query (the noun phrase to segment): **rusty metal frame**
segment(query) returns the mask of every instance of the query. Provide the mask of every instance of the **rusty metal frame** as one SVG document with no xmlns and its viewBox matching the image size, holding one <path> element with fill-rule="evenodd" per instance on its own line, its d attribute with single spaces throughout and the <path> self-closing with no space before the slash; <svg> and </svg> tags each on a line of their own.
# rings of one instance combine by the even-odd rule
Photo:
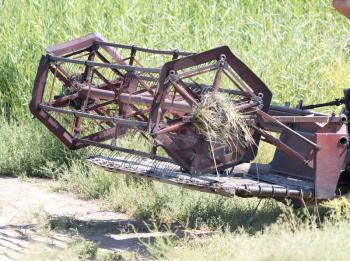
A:
<svg viewBox="0 0 350 261">
<path fill-rule="evenodd" d="M 102 142 L 111 138 L 111 132 L 115 129 L 114 125 L 118 124 L 132 128 L 136 127 L 140 130 L 144 130 L 144 126 L 147 125 L 148 118 L 144 115 L 151 109 L 144 108 L 138 109 L 135 105 L 140 104 L 151 105 L 152 101 L 152 97 L 146 97 L 140 94 L 146 92 L 152 95 L 154 86 L 148 85 L 143 81 L 157 81 L 154 77 L 139 75 L 139 73 L 144 73 L 157 74 L 161 70 L 157 68 L 147 68 L 139 66 L 132 66 L 134 60 L 136 61 L 135 55 L 136 51 L 157 54 L 169 55 L 172 59 L 175 53 L 178 56 L 190 55 L 191 53 L 180 52 L 177 50 L 172 51 L 158 50 L 126 45 L 117 45 L 109 43 L 102 37 L 98 34 L 94 33 L 84 37 L 55 46 L 47 48 L 47 55 L 42 57 L 39 67 L 34 85 L 33 94 L 30 104 L 30 111 L 41 121 L 67 146 L 71 149 L 76 149 L 84 147 L 81 143 L 77 144 L 76 138 L 79 137 L 81 122 L 83 118 L 87 118 L 109 123 L 110 128 L 87 137 L 97 142 Z M 104 83 L 104 85 L 93 87 L 87 81 L 85 85 L 85 89 L 79 92 L 52 100 L 52 87 L 48 103 L 43 103 L 43 97 L 47 78 L 49 72 L 53 73 L 54 80 L 52 86 L 56 78 L 65 86 L 70 87 L 75 84 L 69 79 L 69 74 L 63 70 L 61 65 L 67 63 L 85 66 L 84 79 L 88 79 L 88 73 L 95 73 Z M 127 77 L 131 76 L 130 79 L 134 79 L 143 86 L 144 90 L 138 90 L 136 95 L 125 93 L 125 87 L 121 86 L 122 81 L 116 82 L 110 81 L 100 72 L 98 68 L 108 68 L 114 71 L 117 76 L 124 78 L 123 82 L 128 81 Z M 74 124 L 73 133 L 63 127 L 61 123 L 50 114 L 50 112 L 56 112 L 60 114 L 67 114 L 74 115 L 76 119 Z M 118 103 L 120 108 L 122 105 L 126 111 L 122 113 L 121 117 L 115 117 L 101 114 L 109 104 L 114 104 Z M 69 108 L 61 108 L 68 106 L 69 102 L 76 99 L 84 100 L 82 110 L 73 110 Z M 129 58 L 129 63 L 127 63 L 127 59 L 123 59 L 115 48 L 122 48 L 131 50 L 132 54 Z M 88 106 L 88 100 L 95 97 L 97 99 L 106 98 L 105 102 L 98 103 L 93 106 Z M 101 47 L 110 57 L 114 62 L 106 58 L 102 53 L 97 50 Z M 96 53 L 101 62 L 92 61 Z M 86 60 L 82 60 L 82 54 L 88 56 Z M 138 120 L 126 120 L 129 118 L 135 118 Z M 70 58 L 75 55 L 80 55 L 76 58 Z M 180 111 L 183 106 L 180 102 Z M 118 132 L 122 135 L 125 131 Z M 126 74 L 120 73 L 125 70 Z M 126 89 L 131 87 L 127 85 Z"/>
<path fill-rule="evenodd" d="M 344 103 L 345 99 L 339 99 L 327 103 L 290 108 L 286 106 L 271 105 L 272 94 L 265 84 L 237 57 L 225 46 L 199 53 L 183 52 L 176 50 L 159 50 L 129 45 L 111 43 L 98 34 L 94 33 L 84 37 L 51 47 L 47 48 L 47 54 L 41 58 L 34 84 L 32 99 L 29 106 L 32 113 L 55 135 L 70 149 L 79 149 L 89 146 L 99 147 L 108 150 L 121 152 L 178 164 L 183 170 L 192 175 L 202 175 L 211 173 L 215 170 L 224 171 L 243 162 L 250 162 L 255 158 L 260 140 L 270 143 L 277 148 L 273 161 L 267 165 L 269 173 L 273 176 L 298 179 L 314 184 L 312 196 L 319 199 L 333 198 L 337 193 L 340 178 L 350 174 L 346 171 L 350 160 L 348 150 L 349 144 L 348 113 L 337 116 L 308 111 L 302 108 L 314 108 Z M 207 92 L 214 93 L 218 92 L 231 97 L 231 102 L 242 112 L 253 134 L 256 144 L 250 148 L 237 147 L 235 159 L 227 149 L 227 144 L 215 144 L 213 148 L 214 157 L 210 157 L 209 142 L 195 130 L 191 113 L 194 107 L 201 99 L 202 95 L 190 81 L 194 82 L 195 77 L 214 74 L 211 82 L 203 87 L 208 88 Z M 129 129 L 136 129 L 154 145 L 151 153 L 116 146 L 116 140 L 127 133 Z M 167 56 L 168 61 L 156 68 L 146 67 L 138 58 L 139 53 Z M 155 153 L 158 146 L 163 147 L 170 157 L 158 157 Z M 82 71 L 77 75 L 72 75 L 67 65 L 80 66 Z M 232 89 L 224 89 L 221 83 L 223 77 L 227 77 Z M 126 50 L 130 52 L 125 59 L 117 50 Z M 62 85 L 62 93 L 57 93 L 57 85 Z M 272 135 L 270 131 L 279 133 L 280 137 Z M 52 83 L 47 83 L 49 75 L 52 79 Z M 248 195 L 258 195 L 255 190 Z M 296 191 L 295 197 L 301 193 Z M 268 175 L 263 177 L 268 181 Z"/>
</svg>

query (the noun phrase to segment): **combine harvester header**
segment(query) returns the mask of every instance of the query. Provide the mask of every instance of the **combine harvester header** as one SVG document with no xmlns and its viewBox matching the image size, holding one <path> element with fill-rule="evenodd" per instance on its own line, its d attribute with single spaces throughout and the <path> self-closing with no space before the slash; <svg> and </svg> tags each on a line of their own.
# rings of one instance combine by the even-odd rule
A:
<svg viewBox="0 0 350 261">
<path fill-rule="evenodd" d="M 330 199 L 348 192 L 350 188 L 349 157 L 349 130 L 350 92 L 345 89 L 343 98 L 328 103 L 305 106 L 301 104 L 296 108 L 271 105 L 272 94 L 265 84 L 225 46 L 198 53 L 158 50 L 120 44 L 110 43 L 98 34 L 92 33 L 84 37 L 48 48 L 47 53 L 41 59 L 34 85 L 30 110 L 47 128 L 69 148 L 74 150 L 89 147 L 100 148 L 99 153 L 88 160 L 92 163 L 109 171 L 152 179 L 196 190 L 230 196 L 275 198 L 282 201 L 287 197 L 302 202 L 311 202 L 315 199 Z M 197 108 L 207 99 L 218 97 L 224 97 L 227 105 L 216 104 L 216 112 L 232 106 L 240 122 L 230 139 L 211 139 L 197 127 L 202 119 L 195 116 Z M 271 164 L 253 163 L 260 141 L 269 143 L 277 148 Z M 148 142 L 149 151 L 141 151 L 119 145 L 124 137 L 136 136 Z M 308 109 L 345 104 L 343 113 L 338 116 L 313 112 Z M 223 125 L 232 123 L 228 119 L 223 119 Z M 103 151 L 110 152 L 105 157 Z M 248 135 L 252 141 L 248 143 Z"/>
</svg>

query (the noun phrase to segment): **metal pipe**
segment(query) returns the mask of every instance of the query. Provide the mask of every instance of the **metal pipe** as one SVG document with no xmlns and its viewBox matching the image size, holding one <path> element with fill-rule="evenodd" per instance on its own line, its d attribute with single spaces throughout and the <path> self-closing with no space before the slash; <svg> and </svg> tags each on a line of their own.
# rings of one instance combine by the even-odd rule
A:
<svg viewBox="0 0 350 261">
<path fill-rule="evenodd" d="M 185 72 L 183 73 L 178 75 L 179 79 L 182 80 L 188 78 L 193 77 L 197 75 L 209 72 L 213 70 L 216 70 L 217 68 L 215 64 L 210 64 L 212 65 L 204 66 L 204 67 L 192 70 L 193 71 Z"/>
<path fill-rule="evenodd" d="M 137 95 L 125 93 L 122 93 L 117 97 L 120 102 L 128 104 L 141 104 L 151 106 L 154 99 L 153 96 L 147 94 Z M 165 108 L 171 111 L 179 111 L 189 113 L 192 111 L 192 107 L 188 103 L 184 102 L 172 101 L 167 98 L 164 102 Z M 91 88 L 90 93 L 90 97 L 108 100 L 116 99 L 116 94 L 112 91 L 104 90 L 95 88 Z M 86 96 L 88 91 L 88 87 L 82 87 L 80 94 L 84 97 Z"/>
<path fill-rule="evenodd" d="M 180 123 L 176 123 L 172 125 L 166 127 L 162 129 L 155 133 L 157 134 L 157 135 L 171 132 L 175 131 L 189 124 L 185 122 L 178 122 Z"/>
<path fill-rule="evenodd" d="M 270 107 L 268 113 L 273 116 L 292 116 L 296 115 L 303 116 L 309 115 L 320 116 L 327 116 L 324 114 L 307 110 L 303 110 L 299 109 L 276 105 L 270 105 Z"/>
<path fill-rule="evenodd" d="M 154 99 L 153 95 L 148 94 L 136 95 L 135 94 L 121 93 L 117 98 L 121 102 L 127 104 L 138 104 L 147 105 L 151 106 Z M 192 106 L 185 102 L 176 101 L 168 99 L 165 99 L 164 106 L 167 110 L 172 111 L 178 111 L 188 113 L 192 113 Z M 91 88 L 90 93 L 90 97 L 108 100 L 115 100 L 117 95 L 112 91 L 95 88 Z M 257 106 L 260 102 L 252 102 L 248 103 L 235 107 L 238 111 L 247 109 L 253 107 Z M 87 86 L 86 87 L 82 87 L 80 91 L 80 95 L 84 98 L 89 90 Z"/>
<path fill-rule="evenodd" d="M 311 145 L 316 149 L 320 149 L 321 147 L 317 144 L 308 139 L 301 135 L 297 132 L 287 126 L 278 120 L 274 118 L 268 114 L 258 109 L 257 112 L 264 120 L 269 120 L 267 121 L 272 122 L 278 125 L 284 129 L 295 135 L 307 143 Z"/>
<path fill-rule="evenodd" d="M 329 122 L 342 122 L 342 117 L 332 116 L 273 116 L 273 119 L 277 120 L 284 123 L 299 123 L 316 122 L 320 123 Z M 274 121 L 269 119 L 265 119 L 264 122 L 274 122 Z"/>
<path fill-rule="evenodd" d="M 191 105 L 196 105 L 197 103 L 197 102 L 194 98 L 194 97 L 190 95 L 187 91 L 187 90 L 177 83 L 175 81 L 171 80 L 171 83 L 175 88 L 178 93 Z"/>
</svg>

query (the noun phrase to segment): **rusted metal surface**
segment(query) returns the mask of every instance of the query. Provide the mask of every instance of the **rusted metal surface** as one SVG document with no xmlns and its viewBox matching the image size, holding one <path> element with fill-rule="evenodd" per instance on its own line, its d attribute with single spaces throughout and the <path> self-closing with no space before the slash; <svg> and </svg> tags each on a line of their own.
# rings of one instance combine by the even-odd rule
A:
<svg viewBox="0 0 350 261">
<path fill-rule="evenodd" d="M 231 76 L 226 79 L 226 86 L 236 91 L 237 97 L 232 102 L 248 98 L 244 104 L 240 107 L 243 113 L 249 114 L 250 109 L 252 112 L 260 106 L 262 110 L 268 111 L 271 99 L 271 93 L 262 81 L 251 71 L 235 56 L 232 53 L 227 46 L 223 46 L 201 53 L 168 62 L 163 65 L 160 75 L 158 88 L 151 108 L 151 112 L 149 124 L 149 132 L 156 134 L 155 139 L 167 152 L 174 159 L 187 171 L 195 175 L 200 175 L 214 171 L 215 169 L 222 170 L 242 162 L 246 162 L 253 159 L 257 152 L 257 146 L 254 145 L 247 149 L 237 145 L 234 151 L 225 144 L 217 144 L 210 146 L 209 142 L 199 135 L 194 126 L 183 125 L 171 133 L 165 133 L 161 130 L 168 127 L 163 125 L 165 115 L 168 111 L 166 103 L 166 99 L 173 93 L 178 93 L 191 109 L 200 101 L 202 95 L 219 91 L 223 86 L 222 82 L 226 74 Z M 198 76 L 203 76 L 207 76 L 208 80 L 213 85 L 205 85 L 197 84 L 198 90 L 194 89 L 183 81 L 185 79 L 196 82 Z M 255 144 L 258 145 L 260 140 L 260 135 L 252 129 L 251 132 L 255 139 Z M 194 142 L 190 143 L 181 139 L 181 135 L 185 135 Z M 216 150 L 216 146 L 222 148 L 221 150 Z M 215 153 L 211 153 L 212 147 Z M 214 154 L 213 158 L 209 155 Z M 225 75 L 220 72 L 225 72 Z"/>
<path fill-rule="evenodd" d="M 297 108 L 290 108 L 288 104 L 284 106 L 271 105 L 272 94 L 268 88 L 254 73 L 225 46 L 198 53 L 175 50 L 158 50 L 109 42 L 98 34 L 94 33 L 84 37 L 48 48 L 47 53 L 41 59 L 34 85 L 30 110 L 46 127 L 70 149 L 81 149 L 87 147 L 97 147 L 109 151 L 116 151 L 150 159 L 147 164 L 170 164 L 178 169 L 170 176 L 160 175 L 170 167 L 153 169 L 136 162 L 133 166 L 131 158 L 108 159 L 101 157 L 90 159 L 93 163 L 113 171 L 120 171 L 138 176 L 146 177 L 177 185 L 228 196 L 232 195 L 283 198 L 309 198 L 328 199 L 350 190 L 349 143 L 349 131 L 348 120 L 350 108 L 350 92 L 345 90 L 343 98 L 324 103 L 308 105 L 299 104 Z M 210 143 L 193 125 L 192 111 L 205 95 L 215 95 L 222 94 L 241 113 L 250 129 L 255 144 L 247 148 L 239 144 L 234 149 L 224 142 Z M 251 163 L 258 152 L 258 146 L 261 141 L 270 143 L 277 148 L 271 163 L 259 169 L 252 164 L 242 179 L 232 175 L 229 182 L 222 174 L 234 168 L 233 173 L 239 169 L 242 163 Z M 119 140 L 126 136 L 135 136 L 135 131 L 146 142 L 150 152 L 119 146 Z M 323 114 L 307 110 L 327 106 L 338 106 L 345 104 L 345 108 L 339 116 Z M 168 156 L 160 156 L 156 153 L 161 146 Z M 219 177 L 210 176 L 218 170 Z M 180 181 L 185 175 L 186 181 Z M 129 163 L 121 164 L 129 159 Z"/>
<path fill-rule="evenodd" d="M 120 174 L 125 174 L 159 181 L 165 183 L 200 191 L 230 197 L 236 196 L 245 197 L 251 197 L 274 198 L 278 199 L 283 198 L 294 198 L 298 199 L 314 197 L 314 190 L 311 182 L 307 182 L 295 179 L 291 180 L 285 177 L 281 177 L 277 175 L 262 173 L 257 176 L 253 169 L 251 171 L 247 165 L 238 166 L 235 171 L 229 174 L 225 173 L 219 175 L 208 174 L 197 177 L 193 177 L 187 173 L 182 172 L 180 167 L 175 164 L 162 162 L 150 159 L 149 158 L 120 156 L 111 158 L 99 156 L 88 159 L 91 163 L 108 171 Z M 263 169 L 265 167 L 259 166 Z"/>
</svg>

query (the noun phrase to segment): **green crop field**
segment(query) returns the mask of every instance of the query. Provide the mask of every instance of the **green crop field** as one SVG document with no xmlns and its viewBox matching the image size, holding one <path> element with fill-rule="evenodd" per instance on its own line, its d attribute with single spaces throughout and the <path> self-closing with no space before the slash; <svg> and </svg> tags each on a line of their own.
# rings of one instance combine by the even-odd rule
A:
<svg viewBox="0 0 350 261">
<path fill-rule="evenodd" d="M 148 248 L 155 258 L 173 260 L 295 260 L 313 259 L 322 260 L 347 260 L 350 255 L 349 227 L 348 222 L 350 208 L 346 199 L 335 202 L 333 209 L 320 208 L 321 216 L 315 215 L 314 209 L 296 211 L 272 200 L 264 200 L 259 207 L 255 216 L 251 215 L 259 200 L 231 199 L 189 191 L 165 185 L 117 176 L 92 168 L 79 160 L 85 152 L 69 152 L 37 121 L 31 118 L 28 108 L 33 83 L 40 57 L 45 53 L 45 47 L 97 31 L 113 42 L 165 49 L 178 49 L 186 51 L 202 51 L 222 45 L 228 45 L 267 85 L 273 93 L 273 102 L 280 105 L 289 100 L 293 106 L 302 99 L 305 104 L 328 101 L 342 96 L 342 89 L 350 85 L 350 22 L 333 10 L 330 0 L 207 0 L 169 1 L 143 0 L 59 1 L 19 0 L 13 1 L 0 0 L 0 175 L 6 175 L 50 177 L 60 180 L 63 190 L 70 190 L 86 198 L 99 198 L 105 200 L 111 209 L 128 213 L 134 217 L 152 220 L 157 223 L 179 223 L 190 228 L 215 230 L 215 235 L 194 240 L 184 239 L 177 241 L 171 238 L 157 242 Z M 267 161 L 272 151 L 270 147 L 264 146 L 259 156 L 259 161 Z M 129 146 L 137 146 L 132 139 Z"/>
</svg>

